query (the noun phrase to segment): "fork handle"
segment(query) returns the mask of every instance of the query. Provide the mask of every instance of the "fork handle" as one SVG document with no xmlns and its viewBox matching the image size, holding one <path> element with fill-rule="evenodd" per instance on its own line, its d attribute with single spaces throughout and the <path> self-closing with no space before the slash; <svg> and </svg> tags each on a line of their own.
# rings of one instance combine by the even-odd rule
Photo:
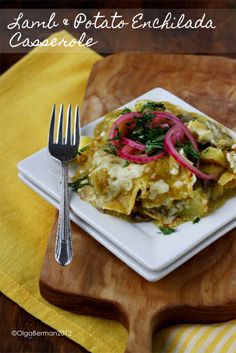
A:
<svg viewBox="0 0 236 353">
<path fill-rule="evenodd" d="M 70 223 L 69 212 L 69 201 L 68 178 L 68 162 L 61 162 L 62 170 L 61 196 L 59 215 L 58 222 L 56 238 L 55 254 L 55 258 L 58 263 L 63 266 L 67 265 L 71 263 L 73 254 L 72 249 L 72 240 Z"/>
</svg>

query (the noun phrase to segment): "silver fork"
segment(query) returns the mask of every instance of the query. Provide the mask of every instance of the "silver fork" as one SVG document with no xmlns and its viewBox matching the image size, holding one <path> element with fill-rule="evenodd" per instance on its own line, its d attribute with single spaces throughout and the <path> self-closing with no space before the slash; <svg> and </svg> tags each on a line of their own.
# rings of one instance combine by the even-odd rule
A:
<svg viewBox="0 0 236 353">
<path fill-rule="evenodd" d="M 67 115 L 66 132 L 64 136 L 63 109 L 64 111 L 63 105 L 60 106 L 58 128 L 56 142 L 54 139 L 55 118 L 56 112 L 56 105 L 53 106 L 49 135 L 48 148 L 51 155 L 61 161 L 62 171 L 61 197 L 58 222 L 55 249 L 55 258 L 58 263 L 63 266 L 67 265 L 71 263 L 73 254 L 72 247 L 72 240 L 69 213 L 69 201 L 68 178 L 68 162 L 72 160 L 76 157 L 78 149 L 80 137 L 80 133 L 79 110 L 77 105 L 75 109 L 74 130 L 72 135 L 72 113 L 71 105 L 68 106 Z"/>
</svg>

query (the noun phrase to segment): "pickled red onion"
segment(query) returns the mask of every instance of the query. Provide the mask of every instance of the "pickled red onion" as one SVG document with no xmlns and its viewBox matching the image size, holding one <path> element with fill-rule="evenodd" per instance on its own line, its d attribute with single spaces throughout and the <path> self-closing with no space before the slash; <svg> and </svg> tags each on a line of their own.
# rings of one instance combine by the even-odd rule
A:
<svg viewBox="0 0 236 353">
<path fill-rule="evenodd" d="M 145 151 L 146 148 L 145 145 L 130 139 L 125 137 L 121 137 L 120 141 L 121 141 L 122 144 L 127 145 L 138 150 Z"/>
<path fill-rule="evenodd" d="M 184 132 L 187 138 L 189 139 L 196 151 L 199 151 L 199 149 L 196 141 L 189 129 L 188 129 L 180 119 L 170 113 L 164 112 L 153 112 L 152 114 L 156 116 L 152 119 L 152 123 L 159 122 L 162 120 L 162 122 L 165 121 L 161 119 L 166 119 L 171 121 L 180 126 Z"/>
<path fill-rule="evenodd" d="M 117 147 L 116 153 L 120 157 L 135 163 L 148 163 L 162 158 L 166 153 L 166 151 L 176 159 L 178 163 L 190 170 L 193 173 L 200 178 L 207 180 L 215 179 L 216 175 L 208 175 L 202 172 L 190 163 L 182 156 L 179 153 L 174 146 L 177 141 L 182 141 L 185 135 L 189 139 L 196 151 L 199 151 L 197 143 L 191 132 L 189 130 L 180 119 L 170 113 L 164 112 L 153 112 L 153 116 L 150 128 L 153 126 L 170 127 L 169 131 L 166 134 L 164 141 L 165 151 L 163 151 L 154 156 L 150 156 L 146 154 L 140 154 L 140 151 L 145 151 L 146 147 L 144 144 L 138 142 L 128 138 L 126 135 L 129 131 L 129 126 L 135 125 L 135 119 L 143 117 L 142 113 L 130 112 L 119 117 L 112 126 L 109 137 L 112 144 Z M 123 135 L 119 138 L 115 139 L 119 131 Z"/>
<path fill-rule="evenodd" d="M 118 155 L 122 158 L 135 163 L 139 164 L 143 164 L 152 162 L 157 160 L 163 157 L 166 153 L 166 151 L 161 152 L 158 154 L 154 156 L 149 156 L 146 154 L 133 154 L 131 153 L 135 151 L 131 147 L 126 145 L 127 146 L 124 146 L 119 150 L 117 152 Z"/>
<path fill-rule="evenodd" d="M 127 113 L 119 117 L 113 124 L 109 134 L 109 139 L 110 137 L 111 142 L 114 146 L 118 146 L 119 143 L 117 139 L 116 141 L 115 138 L 117 134 L 119 131 L 124 135 L 128 129 L 128 124 L 135 122 L 135 118 L 138 118 L 143 116 L 142 114 L 135 112 L 129 112 L 131 113 Z"/>
<path fill-rule="evenodd" d="M 181 165 L 189 170 L 198 177 L 205 180 L 212 180 L 216 179 L 216 175 L 214 174 L 206 174 L 202 172 L 185 159 L 176 149 L 173 142 L 173 136 L 174 134 L 178 134 L 178 130 L 182 128 L 176 125 L 175 125 L 167 132 L 164 140 L 164 144 L 167 152 Z"/>
</svg>

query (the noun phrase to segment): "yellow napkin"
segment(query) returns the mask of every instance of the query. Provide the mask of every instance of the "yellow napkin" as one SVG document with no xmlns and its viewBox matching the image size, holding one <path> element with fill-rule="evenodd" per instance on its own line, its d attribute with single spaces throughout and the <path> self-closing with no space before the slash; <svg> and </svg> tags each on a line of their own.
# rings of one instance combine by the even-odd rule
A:
<svg viewBox="0 0 236 353">
<path fill-rule="evenodd" d="M 47 238 L 51 227 L 55 212 L 51 206 L 18 180 L 16 167 L 18 162 L 46 145 L 48 132 L 48 125 L 51 107 L 53 103 L 69 103 L 76 104 L 82 101 L 89 73 L 94 63 L 102 57 L 88 49 L 68 48 L 66 53 L 61 53 L 55 48 L 49 52 L 37 48 L 25 57 L 1 77 L 1 96 L 0 100 L 1 110 L 1 170 L 2 176 L 0 186 L 1 190 L 0 265 L 0 284 L 2 292 L 30 313 L 55 329 L 67 331 L 71 334 L 70 338 L 94 353 L 123 353 L 127 340 L 127 333 L 124 327 L 117 322 L 73 314 L 51 305 L 40 296 L 38 286 L 38 279 L 47 242 Z M 164 353 L 170 352 L 195 353 L 231 353 L 235 339 L 235 321 L 223 324 L 210 326 L 190 325 L 181 325 L 165 329 L 158 333 L 154 340 L 155 352 Z M 65 32 L 61 32 L 56 34 L 58 39 L 62 37 L 69 40 L 71 36 Z"/>
</svg>

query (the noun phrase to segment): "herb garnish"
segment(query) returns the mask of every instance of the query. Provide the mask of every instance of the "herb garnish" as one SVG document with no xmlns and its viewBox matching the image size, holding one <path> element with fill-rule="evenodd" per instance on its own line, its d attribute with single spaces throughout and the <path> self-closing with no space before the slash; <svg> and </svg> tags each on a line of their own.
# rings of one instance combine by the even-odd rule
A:
<svg viewBox="0 0 236 353">
<path fill-rule="evenodd" d="M 169 235 L 177 231 L 176 230 L 176 229 L 169 227 L 159 226 L 159 228 L 162 234 L 165 235 Z"/>
<path fill-rule="evenodd" d="M 80 155 L 84 152 L 88 150 L 89 146 L 84 146 L 84 147 L 80 149 L 77 153 L 79 155 Z"/>
<path fill-rule="evenodd" d="M 149 114 L 145 114 L 143 118 L 138 118 L 136 121 L 136 125 L 128 137 L 134 140 L 146 145 L 146 153 L 150 153 L 151 152 L 155 149 L 159 152 L 163 150 L 164 150 L 164 140 L 166 133 L 169 129 L 165 127 L 155 127 L 151 129 L 150 128 L 149 126 L 152 122 L 153 115 L 150 112 Z"/>
<path fill-rule="evenodd" d="M 198 216 L 194 218 L 192 222 L 194 224 L 195 224 L 199 222 L 201 218 Z"/>
<path fill-rule="evenodd" d="M 117 150 L 117 146 L 116 146 L 111 143 L 107 143 L 103 149 L 103 151 L 110 153 L 114 155 L 117 155 L 116 150 Z"/>
<path fill-rule="evenodd" d="M 85 177 L 82 177 L 71 183 L 69 183 L 69 186 L 73 189 L 71 190 L 76 191 L 84 186 L 89 185 L 88 176 L 83 176 Z"/>
<path fill-rule="evenodd" d="M 162 103 L 161 102 L 159 103 L 151 101 L 148 101 L 148 102 L 144 104 L 140 112 L 151 111 L 158 111 L 156 110 L 164 111 L 165 109 L 165 105 Z"/>
<path fill-rule="evenodd" d="M 183 148 L 184 152 L 186 156 L 191 162 L 196 163 L 199 161 L 199 153 L 195 149 L 190 141 L 187 141 L 183 144 L 179 145 L 179 147 Z"/>
<path fill-rule="evenodd" d="M 121 115 L 131 112 L 132 111 L 128 108 L 126 107 L 121 111 Z"/>
<path fill-rule="evenodd" d="M 152 152 L 154 148 L 155 149 L 159 149 L 157 150 L 162 151 L 164 149 L 164 145 L 163 143 L 165 136 L 166 135 L 160 135 L 159 137 L 154 140 L 150 140 L 146 142 L 146 148 L 145 152 L 148 153 Z"/>
<path fill-rule="evenodd" d="M 143 106 L 140 112 L 142 112 L 142 117 L 135 117 L 134 121 L 128 122 L 126 124 L 128 131 L 128 137 L 134 141 L 144 144 L 146 148 L 145 152 L 151 156 L 152 156 L 164 150 L 164 139 L 169 127 L 162 127 L 153 125 L 152 121 L 155 116 L 151 111 L 165 110 L 165 107 L 163 103 L 159 102 L 147 101 Z M 117 126 L 115 129 L 117 132 L 112 139 L 109 139 L 107 144 L 104 149 L 104 151 L 117 155 L 117 151 L 118 146 L 109 142 L 116 140 L 120 141 L 121 137 L 121 132 Z M 120 113 L 123 114 L 131 112 L 130 109 L 125 107 Z"/>
<path fill-rule="evenodd" d="M 126 167 L 130 164 L 128 160 L 125 160 L 123 167 Z"/>
<path fill-rule="evenodd" d="M 132 140 L 138 141 L 142 143 L 145 143 L 147 139 L 147 134 L 148 134 L 150 130 L 148 127 L 149 124 L 151 124 L 153 116 L 154 115 L 149 113 L 147 114 L 146 114 L 142 117 L 135 120 L 136 125 L 133 127 L 131 132 L 129 136 L 129 138 L 134 139 Z"/>
<path fill-rule="evenodd" d="M 129 137 L 133 139 L 142 143 L 146 143 L 147 141 L 154 140 L 154 141 L 161 135 L 165 135 L 168 129 L 169 128 L 163 128 L 159 126 L 157 127 L 150 128 L 151 123 L 152 125 L 152 120 L 154 116 L 152 113 L 147 113 L 141 118 L 137 118 L 136 121 L 136 126 L 133 128 L 131 133 Z"/>
</svg>

